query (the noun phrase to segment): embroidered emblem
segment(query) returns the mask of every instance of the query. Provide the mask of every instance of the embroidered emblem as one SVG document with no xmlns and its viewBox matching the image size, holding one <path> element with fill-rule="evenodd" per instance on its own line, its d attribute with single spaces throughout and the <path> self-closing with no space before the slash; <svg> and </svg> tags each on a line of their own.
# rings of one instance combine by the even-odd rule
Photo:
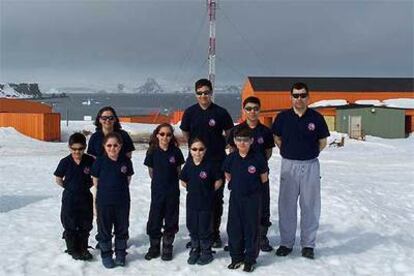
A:
<svg viewBox="0 0 414 276">
<path fill-rule="evenodd" d="M 259 144 L 263 144 L 264 142 L 264 141 L 263 137 L 258 137 L 257 140 L 258 145 Z"/>
<path fill-rule="evenodd" d="M 90 168 L 89 167 L 85 167 L 83 172 L 85 173 L 83 174 L 88 174 L 86 175 L 90 174 Z"/>
<path fill-rule="evenodd" d="M 248 171 L 250 174 L 254 174 L 256 172 L 256 168 L 252 165 L 248 167 Z"/>
<path fill-rule="evenodd" d="M 210 119 L 209 122 L 209 126 L 214 127 L 216 125 L 216 121 L 214 119 Z"/>
<path fill-rule="evenodd" d="M 121 172 L 125 174 L 126 172 L 127 174 L 127 166 L 123 165 L 121 168 Z"/>
<path fill-rule="evenodd" d="M 205 171 L 201 171 L 199 175 L 201 179 L 206 179 L 207 177 L 207 173 Z"/>
<path fill-rule="evenodd" d="M 314 131 L 315 129 L 316 128 L 314 123 L 309 123 L 308 126 L 308 130 L 310 131 Z"/>
<path fill-rule="evenodd" d="M 169 162 L 172 164 L 175 164 L 176 162 L 176 160 L 174 156 L 172 156 L 169 158 Z"/>
</svg>

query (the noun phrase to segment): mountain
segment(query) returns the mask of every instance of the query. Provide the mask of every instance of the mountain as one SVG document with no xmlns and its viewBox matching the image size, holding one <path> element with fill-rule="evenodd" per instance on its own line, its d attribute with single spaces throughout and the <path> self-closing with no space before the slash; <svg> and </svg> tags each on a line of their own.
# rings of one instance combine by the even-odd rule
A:
<svg viewBox="0 0 414 276">
<path fill-rule="evenodd" d="M 39 87 L 37 83 L 22 83 L 18 84 L 12 83 L 8 83 L 4 84 L 0 84 L 0 97 L 13 98 L 42 98 L 42 94 L 39 89 Z"/>
<path fill-rule="evenodd" d="M 146 82 L 142 85 L 137 88 L 134 89 L 134 92 L 140 94 L 158 94 L 163 93 L 165 92 L 163 88 L 159 85 L 155 79 L 151 78 L 147 78 Z"/>
</svg>

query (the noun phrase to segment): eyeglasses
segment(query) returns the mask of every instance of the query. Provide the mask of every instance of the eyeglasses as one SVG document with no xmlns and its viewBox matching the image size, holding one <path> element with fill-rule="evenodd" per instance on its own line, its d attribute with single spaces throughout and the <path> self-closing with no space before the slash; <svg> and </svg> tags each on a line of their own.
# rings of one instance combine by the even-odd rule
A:
<svg viewBox="0 0 414 276">
<path fill-rule="evenodd" d="M 197 152 L 196 151 L 202 152 L 206 149 L 202 147 L 201 148 L 197 148 L 193 147 L 195 148 L 191 148 L 191 151 Z"/>
<path fill-rule="evenodd" d="M 299 93 L 295 94 L 291 94 L 293 98 L 297 99 L 299 98 L 304 99 L 308 97 L 308 93 Z"/>
<path fill-rule="evenodd" d="M 241 142 L 246 143 L 250 142 L 251 138 L 247 137 L 236 137 L 234 138 L 236 142 Z"/>
<path fill-rule="evenodd" d="M 246 106 L 244 109 L 249 112 L 252 111 L 256 111 L 256 112 L 260 110 L 261 109 L 257 106 Z"/>
<path fill-rule="evenodd" d="M 100 116 L 100 120 L 101 119 L 104 121 L 108 121 L 106 120 L 112 121 L 116 118 L 113 116 Z"/>
<path fill-rule="evenodd" d="M 157 133 L 162 137 L 166 136 L 167 137 L 171 137 L 172 135 L 172 133 L 171 133 L 159 132 L 161 133 Z"/>
<path fill-rule="evenodd" d="M 77 148 L 73 147 L 70 147 L 71 150 L 76 152 L 77 151 L 84 151 L 85 149 L 85 147 L 81 147 Z"/>
<path fill-rule="evenodd" d="M 211 95 L 212 91 L 208 90 L 210 91 L 196 91 L 196 95 L 199 96 L 206 96 Z"/>
<path fill-rule="evenodd" d="M 116 148 L 117 148 L 121 145 L 117 144 L 106 144 L 105 147 L 109 148 L 113 148 L 111 147 Z"/>
</svg>

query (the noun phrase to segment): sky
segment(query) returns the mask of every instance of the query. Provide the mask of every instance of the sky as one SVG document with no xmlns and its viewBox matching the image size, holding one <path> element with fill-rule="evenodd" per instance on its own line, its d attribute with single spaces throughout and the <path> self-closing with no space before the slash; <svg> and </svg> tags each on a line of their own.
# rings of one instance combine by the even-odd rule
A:
<svg viewBox="0 0 414 276">
<path fill-rule="evenodd" d="M 0 0 L 0 82 L 37 82 L 44 86 L 79 86 L 98 84 L 114 86 L 119 83 L 135 86 L 141 85 L 146 78 L 151 77 L 164 84 L 192 85 L 196 79 L 208 76 L 207 50 L 208 46 L 208 16 L 205 0 L 128 0 L 75 0 Z M 247 76 L 299 76 L 372 77 L 414 77 L 414 1 L 395 0 L 391 1 L 359 0 L 284 1 L 278 0 L 218 0 L 217 21 L 216 77 L 217 85 L 224 84 L 242 85 Z"/>
</svg>

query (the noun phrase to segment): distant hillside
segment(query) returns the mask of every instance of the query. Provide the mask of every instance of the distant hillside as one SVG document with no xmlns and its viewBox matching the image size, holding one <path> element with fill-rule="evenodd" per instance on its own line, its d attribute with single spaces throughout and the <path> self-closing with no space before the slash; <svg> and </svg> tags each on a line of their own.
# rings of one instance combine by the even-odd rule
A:
<svg viewBox="0 0 414 276">
<path fill-rule="evenodd" d="M 37 83 L 22 83 L 18 84 L 12 83 L 9 83 L 5 84 L 0 84 L 0 97 L 13 98 L 42 98 L 42 94 L 39 89 L 39 87 Z"/>
</svg>

